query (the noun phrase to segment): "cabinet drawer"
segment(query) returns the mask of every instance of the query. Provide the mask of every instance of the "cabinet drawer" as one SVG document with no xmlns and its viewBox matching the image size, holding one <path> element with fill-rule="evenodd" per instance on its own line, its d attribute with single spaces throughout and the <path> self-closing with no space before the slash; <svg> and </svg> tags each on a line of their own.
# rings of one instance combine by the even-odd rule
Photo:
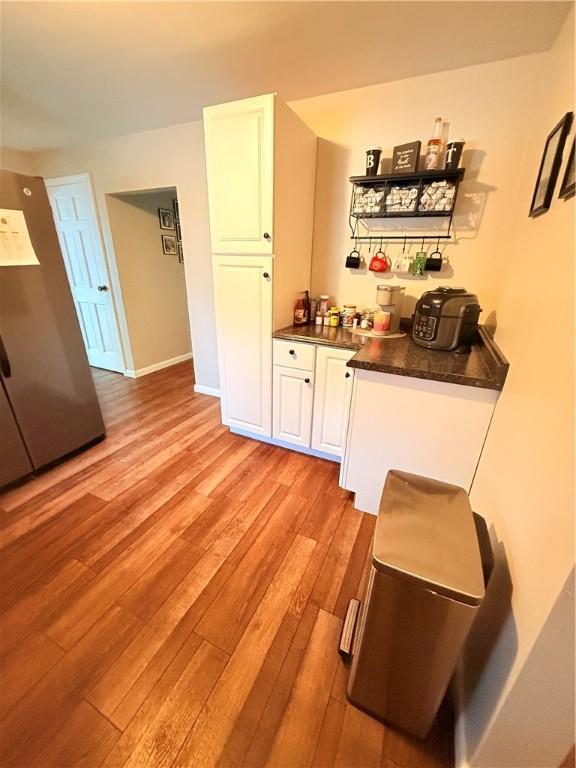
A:
<svg viewBox="0 0 576 768">
<path fill-rule="evenodd" d="M 297 368 L 302 370 L 313 371 L 315 366 L 316 349 L 314 345 L 310 344 L 274 339 L 273 342 L 273 361 L 275 365 L 279 365 L 287 367 Z"/>
</svg>

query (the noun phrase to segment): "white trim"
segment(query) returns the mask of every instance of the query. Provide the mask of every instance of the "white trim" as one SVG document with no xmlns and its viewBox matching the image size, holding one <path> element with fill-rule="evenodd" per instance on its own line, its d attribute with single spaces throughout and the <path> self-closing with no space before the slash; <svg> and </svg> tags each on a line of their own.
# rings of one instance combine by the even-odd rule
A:
<svg viewBox="0 0 576 768">
<path fill-rule="evenodd" d="M 87 181 L 91 182 L 90 174 L 87 172 L 83 173 L 59 177 L 45 178 L 44 182 L 47 187 L 62 186 L 62 185 L 79 183 Z"/>
<path fill-rule="evenodd" d="M 212 387 L 205 386 L 200 384 L 194 384 L 194 391 L 198 393 L 207 395 L 219 398 L 221 397 L 220 389 Z"/>
<path fill-rule="evenodd" d="M 192 359 L 192 351 L 179 356 L 156 363 L 146 367 L 134 370 L 128 369 L 124 372 L 124 375 L 131 378 L 137 378 L 174 365 L 187 360 Z"/>
<path fill-rule="evenodd" d="M 341 461 L 340 457 L 302 446 L 290 443 L 266 436 L 239 429 L 231 426 L 230 432 L 249 438 L 297 452 L 338 463 Z"/>
</svg>

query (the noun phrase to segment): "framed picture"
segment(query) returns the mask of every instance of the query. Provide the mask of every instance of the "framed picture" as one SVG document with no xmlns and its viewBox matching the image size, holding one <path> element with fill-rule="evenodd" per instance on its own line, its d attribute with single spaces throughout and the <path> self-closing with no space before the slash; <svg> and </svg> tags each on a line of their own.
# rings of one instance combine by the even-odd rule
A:
<svg viewBox="0 0 576 768">
<path fill-rule="evenodd" d="M 176 223 L 176 238 L 178 242 L 181 242 L 182 240 L 181 231 L 181 227 L 179 222 L 177 220 Z"/>
<path fill-rule="evenodd" d="M 183 250 L 182 244 L 179 243 L 178 246 L 178 260 L 180 263 L 184 263 Z"/>
<path fill-rule="evenodd" d="M 162 245 L 164 254 L 173 255 L 177 255 L 177 242 L 175 236 L 171 235 L 162 235 Z"/>
<path fill-rule="evenodd" d="M 174 217 L 176 222 L 180 222 L 179 208 L 179 204 L 177 199 L 174 199 L 173 202 Z"/>
<path fill-rule="evenodd" d="M 160 228 L 164 230 L 174 230 L 174 213 L 171 209 L 158 208 L 158 212 L 159 218 Z"/>
<path fill-rule="evenodd" d="M 572 123 L 573 113 L 568 111 L 547 137 L 534 192 L 529 215 L 535 217 L 543 213 L 549 209 L 561 164 L 563 148 Z"/>
<path fill-rule="evenodd" d="M 563 199 L 567 199 L 575 194 L 576 185 L 575 176 L 575 140 L 573 140 L 565 171 L 560 188 L 559 197 Z"/>
</svg>

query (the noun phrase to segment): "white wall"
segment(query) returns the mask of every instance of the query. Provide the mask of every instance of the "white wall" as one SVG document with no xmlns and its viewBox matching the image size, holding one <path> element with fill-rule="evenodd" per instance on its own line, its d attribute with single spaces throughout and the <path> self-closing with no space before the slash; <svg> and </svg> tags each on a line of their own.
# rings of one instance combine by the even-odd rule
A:
<svg viewBox="0 0 576 768">
<path fill-rule="evenodd" d="M 121 286 L 135 372 L 191 354 L 191 346 L 184 269 L 177 256 L 163 254 L 161 234 L 177 236 L 175 231 L 160 230 L 158 208 L 172 209 L 177 190 L 173 189 L 146 193 L 112 196 L 108 196 L 107 201 L 117 265 Z"/>
<path fill-rule="evenodd" d="M 471 765 L 491 768 L 558 766 L 574 740 L 574 705 L 569 696 L 562 695 L 567 681 L 574 681 L 574 648 L 570 646 L 572 634 L 555 632 L 549 624 L 553 605 L 574 602 L 573 585 L 568 577 L 574 565 L 574 250 L 575 199 L 558 200 L 559 181 L 550 210 L 534 220 L 527 216 L 546 136 L 565 112 L 574 110 L 574 16 L 569 17 L 552 51 L 544 56 L 533 83 L 533 109 L 526 133 L 529 145 L 519 169 L 518 211 L 508 226 L 514 227 L 515 239 L 506 250 L 509 267 L 498 308 L 498 340 L 510 361 L 510 372 L 496 411 L 471 492 L 472 506 L 492 523 L 499 545 L 501 580 L 506 558 L 512 587 L 511 610 L 476 687 L 470 684 L 477 676 L 478 655 L 471 648 L 464 680 L 465 713 L 460 724 Z M 544 710 L 554 717 L 554 744 L 550 743 L 551 728 L 546 725 Z M 538 653 L 539 665 L 533 664 L 532 653 Z M 558 666 L 559 657 L 572 661 Z M 571 137 L 563 154 L 566 162 Z M 538 635 L 543 639 L 535 650 Z"/>
<path fill-rule="evenodd" d="M 114 248 L 105 195 L 130 191 L 176 187 L 179 199 L 185 262 L 186 286 L 196 379 L 197 383 L 209 387 L 218 388 L 218 373 L 205 169 L 203 131 L 201 122 L 193 122 L 167 128 L 114 138 L 88 144 L 39 154 L 35 156 L 38 173 L 46 177 L 51 177 L 90 171 L 93 183 L 106 252 L 113 260 Z M 135 369 L 129 343 L 126 317 L 120 313 L 119 320 L 127 368 Z M 112 269 L 111 282 L 114 293 L 121 293 L 117 274 Z"/>
<path fill-rule="evenodd" d="M 36 175 L 36 171 L 33 153 L 28 153 L 8 148 L 0 148 L 0 168 L 17 173 L 28 175 Z"/>
</svg>

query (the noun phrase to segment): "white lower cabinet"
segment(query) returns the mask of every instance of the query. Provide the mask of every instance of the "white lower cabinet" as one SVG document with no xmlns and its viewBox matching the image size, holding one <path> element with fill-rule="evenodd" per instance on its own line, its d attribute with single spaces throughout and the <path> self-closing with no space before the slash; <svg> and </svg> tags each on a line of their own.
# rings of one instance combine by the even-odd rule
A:
<svg viewBox="0 0 576 768">
<path fill-rule="evenodd" d="M 302 447 L 310 447 L 310 441 L 314 395 L 314 374 L 310 371 L 275 365 L 273 379 L 273 438 Z"/>
<path fill-rule="evenodd" d="M 273 257 L 256 256 L 215 256 L 213 260 L 214 286 L 221 396 L 222 422 L 230 427 L 266 437 L 271 437 L 272 363 L 272 301 Z"/>
<path fill-rule="evenodd" d="M 317 350 L 315 392 L 311 448 L 315 450 L 341 457 L 344 451 L 352 391 L 353 371 L 345 365 L 355 354 L 354 350 L 337 349 L 319 346 Z"/>
<path fill-rule="evenodd" d="M 304 448 L 310 448 L 328 456 L 341 457 L 344 451 L 352 391 L 353 371 L 345 366 L 347 361 L 356 353 L 352 350 L 346 350 L 280 340 L 274 340 L 273 409 L 273 438 Z"/>
</svg>

